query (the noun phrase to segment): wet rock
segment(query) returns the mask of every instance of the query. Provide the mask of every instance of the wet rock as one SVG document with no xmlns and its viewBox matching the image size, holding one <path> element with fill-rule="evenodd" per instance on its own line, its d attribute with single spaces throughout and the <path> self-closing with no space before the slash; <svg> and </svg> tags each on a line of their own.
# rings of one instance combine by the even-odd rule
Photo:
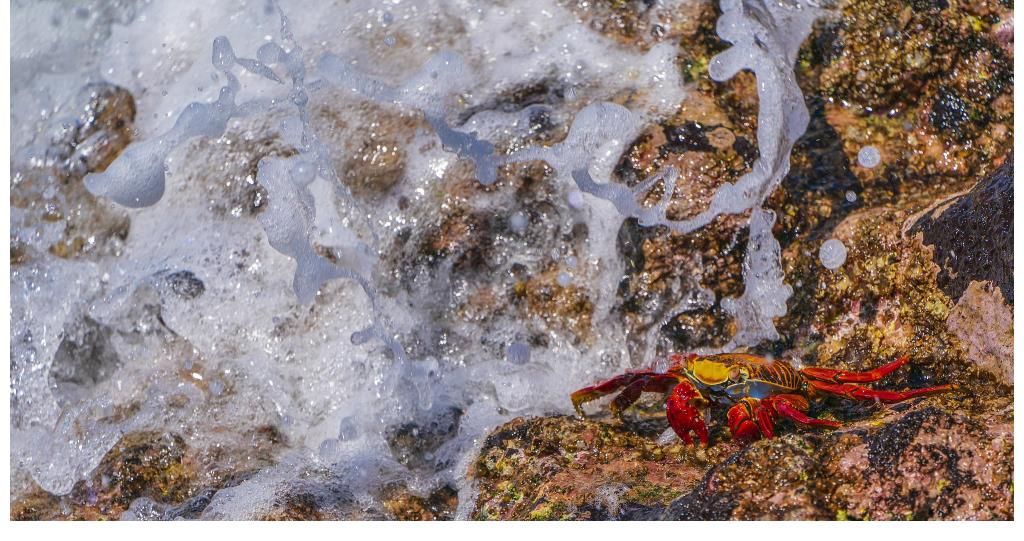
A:
<svg viewBox="0 0 1024 541">
<path fill-rule="evenodd" d="M 72 99 L 60 108 L 67 113 L 56 119 L 40 141 L 24 150 L 22 158 L 12 165 L 11 199 L 12 217 L 12 244 L 20 247 L 16 262 L 26 263 L 42 251 L 68 260 L 84 256 L 118 255 L 129 232 L 131 220 L 124 211 L 97 199 L 84 187 L 83 179 L 86 174 L 104 170 L 131 142 L 136 111 L 133 97 L 126 89 L 106 83 L 88 84 Z"/>
<path fill-rule="evenodd" d="M 989 282 L 972 282 L 950 312 L 947 322 L 950 330 L 960 341 L 967 350 L 967 358 L 983 370 L 994 375 L 1005 385 L 1013 385 L 1013 307 L 1006 304 L 999 289 Z"/>
<path fill-rule="evenodd" d="M 22 500 L 13 502 L 11 514 L 13 520 L 39 520 L 72 519 L 82 520 L 115 519 L 137 498 L 146 497 L 159 502 L 181 502 L 193 496 L 194 471 L 184 462 L 188 448 L 181 436 L 176 434 L 152 432 L 137 432 L 125 435 L 104 457 L 100 464 L 87 480 L 78 482 L 67 497 L 55 497 L 38 489 Z"/>
<path fill-rule="evenodd" d="M 422 469 L 422 468 L 435 469 L 435 461 L 431 454 L 457 433 L 462 411 L 456 408 L 449 408 L 429 421 L 421 424 L 417 423 L 407 423 L 387 430 L 386 437 L 393 456 L 401 463 L 411 468 Z"/>
<path fill-rule="evenodd" d="M 215 140 L 195 140 L 188 144 L 189 164 L 203 164 L 200 168 L 187 168 L 182 171 L 187 177 L 185 182 L 194 183 L 203 187 L 207 198 L 206 203 L 210 211 L 221 216 L 238 218 L 255 216 L 266 208 L 267 192 L 256 181 L 259 161 L 265 157 L 290 157 L 297 151 L 276 137 L 265 135 L 269 130 L 249 130 L 244 132 L 230 132 Z"/>
<path fill-rule="evenodd" d="M 121 87 L 107 83 L 94 83 L 83 87 L 69 108 L 76 116 L 65 118 L 53 138 L 47 151 L 47 159 L 52 162 L 57 173 L 64 179 L 80 179 L 90 172 L 103 171 L 131 141 L 136 110 L 134 99 L 129 91 Z"/>
<path fill-rule="evenodd" d="M 695 33 L 702 21 L 703 12 L 712 10 L 711 4 L 704 2 L 687 2 L 680 5 L 668 5 L 648 0 L 633 1 L 607 0 L 590 1 L 584 0 L 562 0 L 564 4 L 594 30 L 623 44 L 645 50 L 661 41 L 674 39 Z"/>
<path fill-rule="evenodd" d="M 849 0 L 838 4 L 838 17 L 822 23 L 802 50 L 797 76 L 809 97 L 820 96 L 826 99 L 825 111 L 829 122 L 840 135 L 846 155 L 853 164 L 859 150 L 870 145 L 881 150 L 881 166 L 870 169 L 856 166 L 851 169 L 868 191 L 863 197 L 907 201 L 921 194 L 927 200 L 961 189 L 992 171 L 1011 150 L 1012 130 L 1012 63 L 990 28 L 1012 18 L 1012 12 L 997 1 L 952 4 L 944 8 L 917 9 L 903 2 L 884 0 Z M 825 42 L 827 51 L 840 50 L 838 56 L 818 50 Z"/>
<path fill-rule="evenodd" d="M 929 119 L 933 126 L 940 131 L 953 132 L 957 132 L 963 124 L 969 120 L 970 116 L 966 102 L 949 89 L 944 87 L 939 89 L 938 95 L 931 108 Z"/>
<path fill-rule="evenodd" d="M 550 417 L 530 419 L 516 419 L 498 428 L 489 435 L 470 472 L 479 490 L 473 519 L 515 519 L 549 520 L 622 519 L 639 518 L 650 513 L 650 509 L 663 508 L 675 498 L 692 490 L 697 486 L 707 466 L 723 458 L 736 447 L 727 444 L 705 450 L 687 448 L 679 443 L 661 447 L 656 441 L 657 432 L 641 436 L 621 426 L 566 417 Z"/>
<path fill-rule="evenodd" d="M 205 284 L 190 271 L 184 270 L 169 273 L 165 275 L 163 279 L 173 293 L 184 299 L 194 299 L 202 295 L 205 291 Z"/>
<path fill-rule="evenodd" d="M 479 490 L 473 517 L 480 519 L 566 519 L 773 520 L 1012 519 L 1012 402 L 1006 398 L 987 400 L 983 410 L 968 413 L 947 410 L 942 399 L 929 398 L 912 404 L 878 410 L 834 432 L 784 428 L 779 437 L 740 447 L 722 434 L 708 450 L 675 444 L 659 445 L 656 433 L 645 435 L 634 426 L 554 417 L 512 421 L 491 433 L 471 471 Z"/>
<path fill-rule="evenodd" d="M 586 288 L 579 284 L 574 284 L 562 268 L 552 267 L 529 278 L 522 286 L 522 293 L 525 299 L 528 314 L 544 321 L 548 329 L 559 331 L 569 331 L 577 342 L 588 341 L 592 335 L 591 318 L 594 308 L 593 303 Z"/>
<path fill-rule="evenodd" d="M 453 520 L 458 503 L 458 493 L 452 486 L 444 485 L 425 497 L 413 494 L 403 487 L 387 491 L 384 497 L 383 505 L 391 519 L 407 521 L 420 521 Z"/>
<path fill-rule="evenodd" d="M 99 465 L 86 479 L 78 482 L 67 496 L 54 496 L 36 486 L 11 502 L 11 516 L 12 520 L 112 520 L 116 519 L 155 520 L 193 519 L 199 517 L 218 490 L 237 485 L 254 472 L 274 464 L 281 447 L 287 442 L 275 427 L 259 427 L 240 436 L 247 445 L 239 445 L 237 440 L 218 441 L 215 434 L 210 445 L 196 448 L 189 445 L 183 436 L 169 432 L 144 431 L 125 434 L 104 456 Z M 115 415 L 127 414 L 115 411 Z"/>
<path fill-rule="evenodd" d="M 348 101 L 343 97 L 335 96 L 314 106 L 312 112 L 319 126 L 323 142 L 333 149 L 338 149 L 338 153 L 333 153 L 335 170 L 339 173 L 340 179 L 357 199 L 375 200 L 387 193 L 403 179 L 406 165 L 406 145 L 410 143 L 417 130 L 425 127 L 425 122 L 416 115 L 371 103 L 361 103 L 356 106 L 337 106 Z"/>
<path fill-rule="evenodd" d="M 383 487 L 368 500 L 356 498 L 348 487 L 335 475 L 323 468 L 311 468 L 302 472 L 298 479 L 290 480 L 278 488 L 269 509 L 259 511 L 254 519 L 271 521 L 376 520 L 407 520 L 416 521 L 449 520 L 453 518 L 457 505 L 457 493 L 451 486 L 443 485 L 425 495 L 419 495 L 401 483 L 390 483 Z"/>
<path fill-rule="evenodd" d="M 993 410 L 975 419 L 933 408 L 920 409 L 904 416 L 876 434 L 846 436 L 831 449 L 824 463 L 826 471 L 838 483 L 832 493 L 837 518 L 881 520 L 910 519 L 992 520 L 1013 518 L 1011 485 L 1013 466 L 1011 457 L 1013 453 L 1012 421 L 1008 416 L 1008 403 L 1004 401 Z"/>
<path fill-rule="evenodd" d="M 332 480 L 326 472 L 307 472 L 302 479 L 292 482 L 282 490 L 273 503 L 271 510 L 258 517 L 259 520 L 275 521 L 346 520 L 356 520 L 382 517 L 368 513 L 355 504 L 350 491 L 338 482 Z"/>
<path fill-rule="evenodd" d="M 90 386 L 107 379 L 122 364 L 111 342 L 112 330 L 89 317 L 85 316 L 65 330 L 64 337 L 56 353 L 51 369 L 51 377 L 58 383 L 72 383 L 78 385 Z"/>
<path fill-rule="evenodd" d="M 364 198 L 386 192 L 401 180 L 405 170 L 405 155 L 404 146 L 395 140 L 367 140 L 359 150 L 348 158 L 343 169 L 345 182 L 355 196 Z"/>
<path fill-rule="evenodd" d="M 996 285 L 1009 303 L 1013 304 L 1013 168 L 1011 155 L 1001 167 L 967 193 L 951 201 L 943 201 L 935 209 L 925 213 L 910 227 L 910 234 L 922 233 L 924 244 L 935 247 L 935 261 L 940 266 L 939 285 L 953 300 L 959 299 L 973 281 L 987 281 Z"/>
<path fill-rule="evenodd" d="M 669 519 L 771 519 L 882 520 L 905 519 L 1012 519 L 1012 421 L 1005 418 L 1007 402 L 1003 401 L 977 420 L 933 407 L 916 408 L 905 414 L 888 414 L 880 428 L 850 427 L 828 434 L 794 434 L 755 443 L 710 470 L 698 490 L 671 503 L 663 517 Z"/>
</svg>

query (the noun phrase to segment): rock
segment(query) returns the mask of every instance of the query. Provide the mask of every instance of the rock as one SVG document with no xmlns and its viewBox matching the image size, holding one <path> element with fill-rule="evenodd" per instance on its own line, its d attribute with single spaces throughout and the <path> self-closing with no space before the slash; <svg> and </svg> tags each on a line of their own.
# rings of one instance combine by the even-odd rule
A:
<svg viewBox="0 0 1024 541">
<path fill-rule="evenodd" d="M 97 199 L 84 187 L 83 179 L 86 174 L 103 170 L 131 143 L 136 111 L 133 97 L 126 89 L 107 83 L 95 83 L 84 86 L 75 97 L 61 107 L 67 114 L 55 119 L 38 145 L 28 147 L 22 160 L 12 163 L 11 201 L 12 215 L 12 231 L 18 231 L 17 236 L 12 236 L 12 244 L 20 247 L 15 263 L 26 263 L 33 258 L 33 252 L 47 251 L 58 257 L 72 259 L 87 255 L 94 257 L 119 254 L 130 228 L 130 219 L 124 211 Z M 50 233 L 59 228 L 59 234 Z"/>
<path fill-rule="evenodd" d="M 265 157 L 288 157 L 294 155 L 297 151 L 277 137 L 266 135 L 254 135 L 254 130 L 239 132 L 230 132 L 215 140 L 197 139 L 188 144 L 189 164 L 204 164 L 198 168 L 189 167 L 183 170 L 187 182 L 203 186 L 209 210 L 220 216 L 243 217 L 256 216 L 266 208 L 267 200 L 266 190 L 256 182 L 259 161 Z"/>
<path fill-rule="evenodd" d="M 754 443 L 713 468 L 705 476 L 700 489 L 673 502 L 661 517 L 668 519 L 743 519 L 796 520 L 819 519 L 857 520 L 932 519 L 969 520 L 1012 519 L 1012 420 L 1007 415 L 1012 406 L 1004 399 L 978 420 L 934 407 L 915 407 L 909 412 L 886 415 L 879 428 L 858 426 L 827 433 L 792 434 Z"/>
<path fill-rule="evenodd" d="M 714 11 L 709 2 L 688 2 L 677 5 L 662 5 L 662 3 L 648 1 L 628 2 L 616 0 L 585 1 L 579 0 L 561 0 L 564 4 L 594 30 L 624 45 L 646 50 L 658 42 L 675 39 L 695 33 L 703 20 L 705 11 Z"/>
<path fill-rule="evenodd" d="M 225 441 L 198 448 L 190 446 L 182 435 L 174 433 L 150 431 L 132 432 L 124 435 L 104 456 L 99 465 L 86 479 L 78 482 L 67 496 L 52 496 L 37 486 L 11 502 L 11 520 L 107 520 L 125 518 L 156 520 L 172 520 L 176 518 L 198 518 L 218 490 L 237 485 L 251 473 L 275 463 L 276 454 L 285 443 L 283 437 L 275 427 L 265 426 L 241 435 L 245 445 Z M 122 516 L 130 511 L 131 516 Z"/>
<path fill-rule="evenodd" d="M 991 282 L 971 282 L 956 305 L 950 312 L 947 322 L 950 330 L 967 349 L 967 358 L 973 362 L 980 368 L 994 375 L 1004 384 L 1009 386 L 1013 386 L 1013 309 L 1004 302 L 1000 288 L 995 288 Z"/>
<path fill-rule="evenodd" d="M 58 386 L 90 387 L 109 378 L 121 366 L 121 361 L 111 341 L 112 329 L 99 323 L 88 316 L 84 316 L 80 320 L 76 320 L 65 329 L 63 338 L 54 357 L 50 370 L 50 376 Z"/>
<path fill-rule="evenodd" d="M 205 284 L 190 271 L 183 270 L 173 272 L 166 274 L 163 278 L 165 282 L 173 293 L 184 299 L 194 299 L 202 295 L 205 291 Z"/>
<path fill-rule="evenodd" d="M 950 412 L 942 398 L 930 398 L 916 403 L 881 409 L 834 432 L 788 429 L 776 438 L 741 446 L 729 440 L 724 431 L 713 431 L 714 445 L 707 449 L 657 442 L 657 432 L 614 424 L 555 417 L 514 420 L 491 433 L 470 472 L 479 491 L 472 517 L 479 519 L 757 520 L 910 519 L 1012 519 L 1012 401 L 1005 398 L 990 399 L 979 413 Z"/>
<path fill-rule="evenodd" d="M 422 521 L 453 520 L 458 503 L 458 493 L 452 486 L 444 485 L 425 497 L 416 495 L 410 492 L 404 487 L 398 487 L 397 490 L 389 491 L 384 497 L 383 505 L 390 518 L 396 520 Z"/>
<path fill-rule="evenodd" d="M 489 435 L 469 472 L 479 491 L 472 517 L 478 519 L 519 520 L 571 520 L 649 518 L 651 510 L 662 509 L 678 496 L 694 489 L 699 483 L 707 466 L 723 459 L 737 447 L 729 442 L 706 450 L 685 447 L 680 442 L 663 447 L 656 442 L 659 429 L 641 436 L 622 426 L 558 416 L 544 418 L 516 419 L 498 428 Z"/>
<path fill-rule="evenodd" d="M 62 121 L 50 144 L 47 154 L 48 160 L 52 162 L 57 173 L 64 179 L 80 179 L 90 172 L 103 171 L 132 140 L 136 110 L 134 98 L 127 89 L 107 83 L 93 83 L 83 87 L 69 108 L 76 116 Z"/>
<path fill-rule="evenodd" d="M 436 469 L 432 454 L 442 445 L 456 435 L 463 411 L 455 408 L 449 408 L 442 413 L 423 425 L 412 422 L 389 428 L 386 432 L 386 438 L 392 454 L 396 460 L 407 467 L 419 469 L 427 468 Z"/>
<path fill-rule="evenodd" d="M 159 502 L 180 502 L 192 496 L 194 473 L 184 461 L 188 448 L 183 438 L 176 434 L 152 432 L 137 432 L 125 435 L 104 457 L 100 464 L 87 480 L 78 482 L 70 494 L 64 497 L 51 496 L 39 489 L 23 499 L 12 503 L 11 517 L 15 520 L 49 520 L 64 518 L 92 520 L 117 518 L 137 498 L 146 497 Z"/>
<path fill-rule="evenodd" d="M 1013 168 L 1011 155 L 1001 167 L 967 193 L 951 201 L 945 201 L 919 218 L 910 229 L 911 234 L 922 232 L 924 244 L 935 246 L 935 261 L 940 266 L 939 285 L 952 299 L 959 300 L 972 282 L 989 281 L 1000 289 L 1004 298 L 1012 305 L 1013 299 Z"/>
</svg>

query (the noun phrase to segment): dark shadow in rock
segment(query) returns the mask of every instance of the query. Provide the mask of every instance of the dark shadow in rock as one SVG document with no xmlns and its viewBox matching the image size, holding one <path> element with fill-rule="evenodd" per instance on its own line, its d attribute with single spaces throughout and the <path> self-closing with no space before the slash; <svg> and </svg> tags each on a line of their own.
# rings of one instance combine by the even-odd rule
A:
<svg viewBox="0 0 1024 541">
<path fill-rule="evenodd" d="M 925 245 L 935 246 L 935 260 L 941 269 L 938 278 L 939 287 L 956 302 L 972 281 L 991 281 L 999 288 L 1007 302 L 1013 303 L 1013 160 L 1012 153 L 1002 166 L 947 208 L 938 213 L 929 213 L 921 217 L 908 231 L 912 235 L 922 231 Z"/>
<path fill-rule="evenodd" d="M 874 437 L 869 439 L 868 458 L 872 467 L 890 469 L 895 467 L 907 446 L 913 441 L 925 420 L 929 417 L 940 414 L 939 410 L 932 408 L 927 408 L 910 414 L 887 426 Z"/>
</svg>

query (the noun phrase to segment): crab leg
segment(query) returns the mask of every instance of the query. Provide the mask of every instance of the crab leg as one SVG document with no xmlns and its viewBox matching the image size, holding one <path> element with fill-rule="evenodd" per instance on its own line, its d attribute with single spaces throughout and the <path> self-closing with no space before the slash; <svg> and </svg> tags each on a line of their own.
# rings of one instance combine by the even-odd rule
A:
<svg viewBox="0 0 1024 541">
<path fill-rule="evenodd" d="M 571 394 L 571 400 L 575 409 L 580 416 L 585 416 L 581 405 L 624 388 L 621 395 L 616 398 L 611 407 L 612 411 L 617 413 L 630 405 L 637 400 L 642 392 L 666 392 L 679 381 L 675 375 L 650 371 L 636 371 L 619 375 L 594 385 L 577 390 Z"/>
<path fill-rule="evenodd" d="M 695 433 L 703 445 L 707 447 L 709 439 L 707 427 L 700 412 L 696 406 L 702 406 L 706 401 L 695 386 L 688 380 L 682 380 L 677 384 L 668 397 L 666 405 L 667 418 L 675 433 L 687 444 L 692 444 L 691 431 Z"/>
<path fill-rule="evenodd" d="M 837 422 L 809 417 L 805 412 L 809 409 L 809 405 L 803 396 L 786 394 L 772 396 L 762 401 L 762 407 L 797 423 L 807 426 L 811 426 L 831 428 L 837 428 L 842 425 Z"/>
<path fill-rule="evenodd" d="M 950 391 L 955 389 L 955 385 L 945 385 L 901 391 L 878 390 L 852 384 L 832 383 L 808 380 L 808 384 L 814 389 L 827 393 L 852 399 L 866 401 L 878 400 L 884 403 L 895 403 L 919 396 Z"/>
<path fill-rule="evenodd" d="M 760 430 L 757 424 L 754 420 L 756 417 L 756 412 L 759 407 L 759 400 L 747 397 L 739 401 L 730 408 L 727 413 L 727 424 L 734 440 L 752 441 L 757 440 L 760 436 Z"/>
<path fill-rule="evenodd" d="M 773 395 L 761 400 L 746 398 L 736 404 L 729 410 L 727 418 L 730 430 L 734 438 L 749 441 L 755 440 L 760 437 L 769 438 L 774 437 L 774 425 L 779 416 L 803 425 L 830 428 L 837 428 L 842 425 L 837 422 L 813 418 L 805 415 L 809 405 L 805 398 L 799 395 L 791 394 Z"/>
<path fill-rule="evenodd" d="M 861 372 L 854 372 L 818 367 L 807 367 L 800 370 L 802 374 L 810 378 L 837 383 L 858 383 L 878 381 L 899 368 L 909 361 L 909 357 L 905 355 L 895 361 L 869 371 Z"/>
</svg>

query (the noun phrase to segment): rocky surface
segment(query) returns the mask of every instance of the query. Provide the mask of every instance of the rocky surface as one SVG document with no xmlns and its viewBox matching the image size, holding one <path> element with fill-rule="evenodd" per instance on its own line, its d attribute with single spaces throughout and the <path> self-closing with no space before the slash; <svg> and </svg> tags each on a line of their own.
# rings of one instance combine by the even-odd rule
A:
<svg viewBox="0 0 1024 541">
<path fill-rule="evenodd" d="M 833 433 L 790 430 L 779 437 L 742 447 L 729 440 L 724 427 L 712 427 L 714 445 L 704 450 L 676 442 L 660 444 L 657 430 L 631 424 L 587 421 L 564 417 L 517 419 L 490 434 L 471 470 L 479 491 L 473 518 L 511 520 L 576 520 L 599 519 L 630 520 L 795 520 L 1012 519 L 1013 438 L 1012 431 L 1012 402 L 1004 398 L 987 401 L 985 414 L 974 416 L 956 410 L 955 400 L 935 398 L 885 409 L 879 408 Z"/>
<path fill-rule="evenodd" d="M 817 405 L 817 411 L 849 424 L 840 430 L 815 433 L 789 428 L 778 438 L 739 449 L 718 424 L 716 445 L 705 451 L 659 442 L 649 409 L 637 420 L 595 422 L 560 417 L 519 419 L 491 433 L 471 471 L 478 490 L 475 519 L 1012 519 L 1012 256 L 1012 72 L 997 27 L 1011 16 L 1002 2 L 946 3 L 851 0 L 837 4 L 838 16 L 820 23 L 802 50 L 797 71 L 813 118 L 807 133 L 795 146 L 790 174 L 768 202 L 780 217 L 774 229 L 782 245 L 787 282 L 795 287 L 787 316 L 776 322 L 784 339 L 755 350 L 816 365 L 864 370 L 905 353 L 913 363 L 880 384 L 890 389 L 954 382 L 962 387 L 955 393 L 883 408 L 835 400 Z M 629 274 L 620 291 L 624 316 L 639 336 L 657 325 L 659 354 L 723 344 L 733 330 L 718 302 L 741 291 L 743 220 L 724 218 L 686 237 L 624 223 L 618 244 Z M 700 68 L 721 46 L 707 24 L 698 24 L 681 40 L 685 66 L 692 66 L 695 88 L 672 120 L 643 132 L 616 169 L 622 183 L 634 182 L 667 163 L 680 168 L 686 183 L 669 210 L 684 217 L 703 207 L 718 184 L 735 179 L 749 165 L 756 94 L 742 75 L 718 86 Z M 833 271 L 822 267 L 817 250 L 829 238 L 841 240 L 849 252 L 845 264 Z M 868 144 L 881 150 L 881 166 L 860 166 L 856 154 Z M 683 297 L 696 288 L 711 292 L 709 297 Z"/>
<path fill-rule="evenodd" d="M 21 265 L 33 258 L 33 253 L 46 252 L 58 257 L 72 259 L 87 256 L 117 255 L 129 232 L 131 220 L 124 211 L 97 199 L 85 189 L 83 177 L 90 172 L 103 171 L 131 141 L 136 111 L 134 97 L 126 89 L 106 83 L 93 83 L 85 86 L 60 109 L 62 113 L 36 140 L 44 157 L 12 168 L 11 191 L 12 226 L 11 249 L 12 264 Z"/>
<path fill-rule="evenodd" d="M 742 446 L 730 440 L 717 411 L 711 416 L 713 447 L 696 449 L 662 436 L 667 427 L 659 397 L 649 397 L 620 420 L 601 414 L 588 421 L 557 415 L 514 419 L 488 434 L 468 471 L 476 490 L 470 514 L 473 519 L 1013 519 L 1012 140 L 1012 8 L 1004 2 L 841 0 L 801 49 L 796 72 L 812 116 L 808 132 L 795 146 L 790 173 L 769 200 L 788 284 L 794 288 L 787 315 L 776 322 L 782 338 L 752 351 L 817 365 L 865 370 L 906 353 L 914 362 L 879 385 L 894 389 L 956 382 L 959 391 L 887 407 L 834 400 L 814 405 L 814 412 L 846 423 L 839 431 L 813 432 L 783 424 L 778 438 Z M 552 169 L 538 162 L 503 167 L 496 185 L 480 187 L 466 163 L 455 164 L 422 198 L 395 203 L 419 220 L 401 225 L 381 264 L 380 289 L 426 305 L 436 327 L 404 339 L 409 357 L 458 350 L 459 325 L 478 325 L 485 347 L 502 354 L 504 343 L 488 343 L 490 332 L 509 318 L 522 322 L 522 341 L 543 348 L 555 339 L 586 346 L 601 332 L 583 262 L 593 255 L 589 232 L 552 185 Z M 709 59 L 727 46 L 714 33 L 719 10 L 709 1 L 668 9 L 655 2 L 563 1 L 583 23 L 630 49 L 645 50 L 662 41 L 679 42 L 677 64 L 691 90 L 674 115 L 644 129 L 617 162 L 614 180 L 632 185 L 669 164 L 682 172 L 668 216 L 679 219 L 702 210 L 718 187 L 744 174 L 756 159 L 756 82 L 747 72 L 717 84 L 706 75 Z M 625 270 L 611 313 L 626 323 L 629 351 L 641 365 L 649 337 L 657 355 L 724 345 L 736 329 L 720 300 L 742 293 L 746 216 L 726 216 L 687 236 L 626 221 L 612 237 Z M 277 463 L 290 446 L 276 426 L 266 425 L 246 434 L 251 447 L 194 447 L 185 434 L 152 431 L 127 433 L 87 479 L 61 498 L 35 487 L 12 503 L 12 519 L 200 518 L 214 495 Z M 62 128 L 46 142 L 52 159 L 13 174 L 11 204 L 22 220 L 11 246 L 12 265 L 24 265 L 44 253 L 69 259 L 116 255 L 131 226 L 128 213 L 93 197 L 81 186 L 83 174 L 104 169 L 131 139 L 135 105 L 127 90 L 107 85 L 86 87 Z M 272 520 L 394 519 L 437 520 L 455 518 L 460 493 L 448 483 L 413 487 L 399 480 L 378 488 L 371 502 L 358 500 L 325 469 L 309 468 L 284 485 L 253 518 Z M 401 187 L 409 159 L 405 147 L 424 125 L 419 118 L 367 106 L 355 111 L 314 110 L 321 126 L 366 125 L 362 137 L 326 142 L 347 158 L 335 164 L 356 200 L 369 206 Z M 201 181 L 214 215 L 247 219 L 261 212 L 266 193 L 252 179 L 259 158 L 294 153 L 277 139 L 233 132 L 189 149 L 197 159 L 218 162 Z M 102 328 L 84 317 L 80 325 L 68 329 L 51 374 L 56 386 L 92 385 L 117 369 Z M 562 120 L 538 112 L 527 135 L 499 143 L 502 150 L 562 140 L 575 107 L 558 81 L 546 79 L 499 94 L 485 108 L 509 113 L 537 103 L 567 110 Z M 437 473 L 436 453 L 460 432 L 461 409 L 450 409 L 430 425 L 411 423 L 386 428 L 387 453 L 410 470 Z M 184 300 L 202 298 L 207 286 L 188 270 L 166 274 L 165 289 Z M 849 251 L 845 264 L 832 271 L 821 266 L 817 251 L 827 239 L 839 239 Z M 859 165 L 857 153 L 870 144 L 882 154 L 877 168 Z M 591 381 L 566 381 L 565 404 L 571 391 Z M 524 231 L 511 222 L 518 213 L 532 225 Z"/>
</svg>

